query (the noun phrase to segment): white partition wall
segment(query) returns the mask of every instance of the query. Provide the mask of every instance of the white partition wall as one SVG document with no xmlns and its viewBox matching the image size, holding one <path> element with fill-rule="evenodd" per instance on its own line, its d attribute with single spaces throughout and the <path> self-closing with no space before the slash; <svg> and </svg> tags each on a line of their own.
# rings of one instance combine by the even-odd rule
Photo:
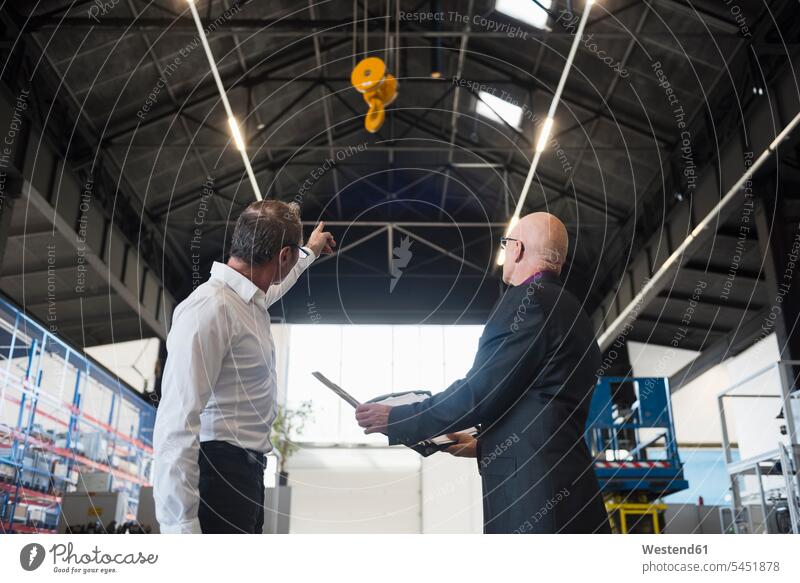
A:
<svg viewBox="0 0 800 583">
<path fill-rule="evenodd" d="M 421 489 L 422 533 L 430 534 L 481 533 L 483 525 L 482 498 L 481 484 L 475 459 L 458 458 L 448 455 L 437 454 L 422 460 L 421 477 L 422 485 Z"/>
<path fill-rule="evenodd" d="M 733 357 L 710 369 L 672 395 L 672 402 L 677 438 L 680 444 L 720 444 L 722 439 L 717 400 L 717 395 L 724 389 L 758 370 L 779 359 L 779 352 L 775 336 L 773 333 L 738 355 Z M 696 356 L 696 352 L 630 342 L 629 351 L 634 376 L 671 376 Z M 763 446 L 766 438 L 772 443 L 767 449 L 775 448 L 773 436 L 777 430 L 777 424 L 768 422 L 768 417 L 777 415 L 778 410 L 768 404 L 749 402 L 733 404 L 732 417 L 752 420 L 737 433 L 738 446 L 749 451 Z M 776 377 L 771 380 L 766 378 L 759 379 L 752 384 L 753 391 L 765 394 L 779 394 L 779 385 Z M 763 424 L 753 422 L 752 415 L 757 414 L 763 418 Z M 758 411 L 748 409 L 754 406 Z"/>
<path fill-rule="evenodd" d="M 289 466 L 289 480 L 292 490 L 292 499 L 290 533 L 421 533 L 420 492 L 420 457 L 415 452 L 402 448 L 383 449 L 305 448 L 291 459 Z"/>
</svg>

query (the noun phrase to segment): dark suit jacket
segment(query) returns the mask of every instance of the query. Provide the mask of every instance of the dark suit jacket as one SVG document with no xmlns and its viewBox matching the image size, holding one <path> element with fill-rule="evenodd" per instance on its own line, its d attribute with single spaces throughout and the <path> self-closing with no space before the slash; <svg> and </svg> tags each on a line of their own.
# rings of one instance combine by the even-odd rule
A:
<svg viewBox="0 0 800 583">
<path fill-rule="evenodd" d="M 608 520 L 584 436 L 584 431 L 601 357 L 590 322 L 576 298 L 563 288 L 556 273 L 543 271 L 529 282 L 508 289 L 497 303 L 481 337 L 474 363 L 466 377 L 425 401 L 392 408 L 388 428 L 389 443 L 411 445 L 428 438 L 481 424 L 483 428 L 478 440 L 478 463 L 483 485 L 484 533 L 578 533 L 609 532 Z"/>
</svg>

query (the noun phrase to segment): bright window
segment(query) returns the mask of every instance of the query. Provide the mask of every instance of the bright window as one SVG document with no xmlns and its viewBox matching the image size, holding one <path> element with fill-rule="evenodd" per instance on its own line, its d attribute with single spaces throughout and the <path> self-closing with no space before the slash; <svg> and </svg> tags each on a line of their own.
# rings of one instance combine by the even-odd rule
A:
<svg viewBox="0 0 800 583">
<path fill-rule="evenodd" d="M 477 103 L 476 109 L 476 113 L 490 119 L 500 122 L 504 120 L 513 127 L 520 128 L 520 124 L 522 117 L 522 108 L 492 94 L 488 92 L 481 91 L 479 94 L 480 98 Z"/>
<path fill-rule="evenodd" d="M 357 400 L 364 401 L 388 393 L 419 389 L 437 393 L 454 381 L 465 376 L 474 358 L 483 326 L 337 325 L 292 325 L 290 329 L 287 386 L 287 405 L 291 408 L 306 400 L 313 402 L 313 416 L 300 436 L 296 436 L 297 441 L 331 444 L 342 443 L 363 443 L 386 444 L 385 435 L 365 435 L 355 422 L 354 410 L 311 376 L 311 372 L 319 371 L 351 393 Z"/>
<path fill-rule="evenodd" d="M 538 0 L 539 5 L 531 0 L 496 0 L 495 7 L 497 11 L 507 15 L 515 19 L 520 20 L 535 27 L 543 29 L 547 28 L 548 15 L 548 11 L 552 6 L 552 0 Z M 542 6 L 547 9 L 543 9 Z"/>
</svg>

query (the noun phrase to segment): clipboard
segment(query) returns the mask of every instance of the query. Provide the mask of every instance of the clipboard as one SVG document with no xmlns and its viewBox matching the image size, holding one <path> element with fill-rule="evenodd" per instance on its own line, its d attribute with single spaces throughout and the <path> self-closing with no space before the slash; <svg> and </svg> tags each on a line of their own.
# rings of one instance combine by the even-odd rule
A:
<svg viewBox="0 0 800 583">
<path fill-rule="evenodd" d="M 367 403 L 381 403 L 397 405 L 420 401 L 433 395 L 428 391 L 405 391 L 407 392 L 384 395 L 372 399 Z M 445 435 L 441 435 L 418 443 L 409 447 L 425 457 L 445 449 L 456 442 Z M 311 375 L 330 389 L 346 402 L 355 408 L 361 403 L 341 387 L 326 377 L 321 372 L 315 371 Z M 480 432 L 476 426 L 471 428 L 453 433 L 465 433 L 474 436 Z"/>
<path fill-rule="evenodd" d="M 361 403 L 338 385 L 334 383 L 318 371 L 310 373 L 319 381 L 330 389 L 342 399 L 356 409 Z"/>
</svg>

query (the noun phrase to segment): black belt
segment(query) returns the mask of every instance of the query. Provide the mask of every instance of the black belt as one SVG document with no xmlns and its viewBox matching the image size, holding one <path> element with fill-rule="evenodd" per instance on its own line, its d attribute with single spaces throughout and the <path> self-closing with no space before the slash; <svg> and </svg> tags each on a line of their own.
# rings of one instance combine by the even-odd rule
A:
<svg viewBox="0 0 800 583">
<path fill-rule="evenodd" d="M 237 446 L 225 441 L 217 440 L 208 440 L 200 443 L 201 448 L 208 448 L 229 451 L 232 455 L 236 455 L 241 457 L 243 461 L 249 464 L 254 464 L 256 463 L 266 468 L 267 463 L 265 453 L 250 449 Z"/>
</svg>

